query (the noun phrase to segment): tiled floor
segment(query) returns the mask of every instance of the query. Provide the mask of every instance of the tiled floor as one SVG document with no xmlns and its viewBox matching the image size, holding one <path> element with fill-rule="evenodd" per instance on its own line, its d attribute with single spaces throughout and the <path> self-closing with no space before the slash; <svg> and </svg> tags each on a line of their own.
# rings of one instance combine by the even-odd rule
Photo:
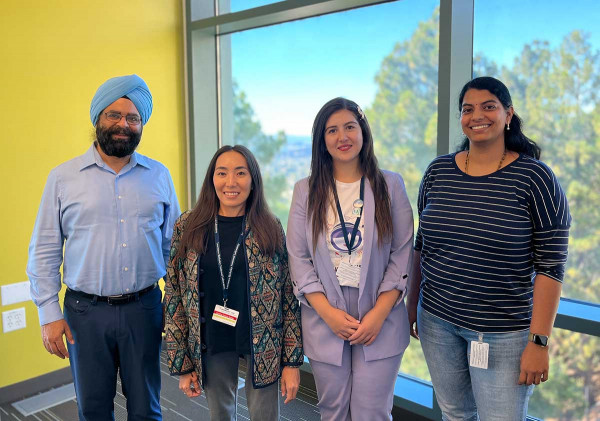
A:
<svg viewBox="0 0 600 421">
<path fill-rule="evenodd" d="M 161 404 L 164 421 L 209 421 L 209 415 L 207 402 L 204 396 L 192 399 L 186 398 L 178 388 L 178 379 L 169 375 L 166 364 L 166 357 L 163 350 L 161 358 L 162 381 Z M 34 420 L 43 421 L 77 421 L 77 415 L 76 401 L 74 399 L 61 404 L 41 411 L 26 417 L 22 415 L 10 404 L 0 406 L 0 421 L 13 421 L 17 420 L 24 421 Z M 301 386 L 296 400 L 284 405 L 282 400 L 280 404 L 282 420 L 297 421 L 306 421 L 319 420 L 319 414 L 316 406 L 317 400 L 315 391 Z M 126 403 L 119 383 L 115 402 L 115 421 L 127 420 Z M 238 395 L 238 420 L 250 420 L 243 388 Z"/>
</svg>

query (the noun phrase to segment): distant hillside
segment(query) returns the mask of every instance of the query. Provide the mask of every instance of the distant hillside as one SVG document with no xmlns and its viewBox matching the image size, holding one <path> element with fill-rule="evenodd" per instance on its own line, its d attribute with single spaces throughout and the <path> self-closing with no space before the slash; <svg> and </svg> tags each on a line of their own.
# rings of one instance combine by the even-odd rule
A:
<svg viewBox="0 0 600 421">
<path fill-rule="evenodd" d="M 311 150 L 312 146 L 310 136 L 297 136 L 287 135 L 287 142 L 281 148 L 274 158 L 263 170 L 279 174 L 285 174 L 288 182 L 291 188 L 296 181 L 309 175 L 310 168 Z"/>
</svg>

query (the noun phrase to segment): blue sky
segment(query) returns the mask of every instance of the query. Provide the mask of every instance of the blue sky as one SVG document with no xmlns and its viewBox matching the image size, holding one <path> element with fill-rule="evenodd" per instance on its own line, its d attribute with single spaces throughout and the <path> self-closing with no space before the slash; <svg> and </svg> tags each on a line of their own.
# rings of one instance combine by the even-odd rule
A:
<svg viewBox="0 0 600 421">
<path fill-rule="evenodd" d="M 374 79 L 384 57 L 392 51 L 396 42 L 402 42 L 410 37 L 420 22 L 429 19 L 439 0 L 401 0 L 395 2 L 242 32 L 231 35 L 233 76 L 241 89 L 245 91 L 265 132 L 269 134 L 281 130 L 293 135 L 308 135 L 315 115 L 323 103 L 336 96 L 347 96 L 367 108 L 372 102 L 377 91 Z M 597 49 L 600 44 L 600 30 L 596 29 L 600 16 L 600 3 L 596 0 L 572 0 L 566 9 L 564 0 L 476 0 L 474 52 L 481 52 L 501 64 L 510 65 L 523 46 L 535 39 L 546 39 L 553 45 L 557 45 L 565 35 L 574 29 L 581 29 L 592 34 L 591 42 Z M 239 10 L 241 4 L 252 7 L 273 2 L 266 0 L 232 0 L 232 11 Z"/>
</svg>

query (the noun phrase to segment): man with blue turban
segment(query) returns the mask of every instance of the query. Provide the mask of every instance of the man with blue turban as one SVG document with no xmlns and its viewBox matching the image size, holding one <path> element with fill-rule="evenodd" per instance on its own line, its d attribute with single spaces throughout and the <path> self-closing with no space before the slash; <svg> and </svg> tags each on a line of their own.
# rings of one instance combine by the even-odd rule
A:
<svg viewBox="0 0 600 421">
<path fill-rule="evenodd" d="M 127 399 L 128 420 L 161 420 L 160 398 L 160 357 L 162 333 L 161 292 L 156 283 L 166 272 L 173 222 L 181 214 L 170 173 L 162 164 L 136 152 L 143 130 L 152 112 L 152 97 L 146 84 L 137 74 L 111 78 L 100 86 L 92 99 L 90 117 L 96 131 L 96 140 L 84 154 L 60 165 L 51 171 L 45 187 L 30 244 L 27 271 L 31 284 L 31 296 L 38 309 L 44 345 L 48 352 L 62 358 L 69 358 L 74 379 L 80 421 L 114 420 L 114 401 L 118 372 L 121 379 L 123 393 Z M 62 281 L 67 287 L 64 300 L 64 315 L 60 308 L 58 294 L 61 289 L 61 263 Z"/>
</svg>

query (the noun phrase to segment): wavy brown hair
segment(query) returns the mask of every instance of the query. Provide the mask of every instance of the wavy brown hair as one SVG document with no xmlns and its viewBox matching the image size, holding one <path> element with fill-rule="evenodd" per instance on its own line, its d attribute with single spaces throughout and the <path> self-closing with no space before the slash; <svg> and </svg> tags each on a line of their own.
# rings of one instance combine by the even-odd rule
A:
<svg viewBox="0 0 600 421">
<path fill-rule="evenodd" d="M 393 231 L 390 198 L 386 181 L 383 174 L 379 168 L 374 152 L 371 130 L 365 115 L 355 102 L 339 97 L 331 100 L 324 105 L 318 113 L 313 124 L 312 135 L 312 151 L 311 170 L 309 178 L 308 211 L 312 219 L 313 249 L 315 249 L 319 235 L 326 230 L 327 214 L 327 205 L 335 211 L 333 196 L 333 190 L 335 186 L 333 167 L 333 160 L 327 149 L 325 141 L 325 134 L 326 124 L 332 114 L 341 110 L 347 110 L 353 113 L 361 128 L 363 140 L 363 145 L 359 155 L 359 164 L 363 175 L 368 179 L 374 195 L 375 203 L 375 219 L 378 235 L 378 244 L 390 239 Z"/>
<path fill-rule="evenodd" d="M 202 255 L 206 250 L 208 234 L 213 228 L 215 218 L 218 213 L 220 203 L 214 185 L 213 180 L 217 159 L 224 153 L 231 151 L 239 153 L 245 158 L 252 181 L 250 193 L 246 201 L 245 212 L 247 222 L 259 246 L 264 253 L 271 257 L 283 247 L 283 240 L 277 219 L 271 212 L 265 199 L 261 174 L 258 162 L 247 147 L 240 145 L 225 145 L 216 152 L 209 164 L 197 203 L 188 217 L 180 243 L 179 249 L 176 258 L 185 258 L 188 249 L 192 249 Z"/>
</svg>

